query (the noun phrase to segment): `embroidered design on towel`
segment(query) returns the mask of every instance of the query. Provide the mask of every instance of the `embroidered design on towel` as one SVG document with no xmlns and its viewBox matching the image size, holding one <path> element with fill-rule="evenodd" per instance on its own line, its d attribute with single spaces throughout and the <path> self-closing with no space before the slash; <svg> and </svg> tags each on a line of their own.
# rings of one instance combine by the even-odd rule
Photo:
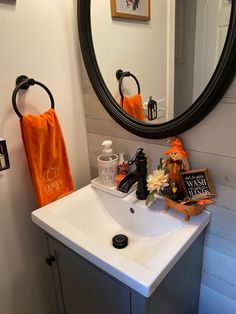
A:
<svg viewBox="0 0 236 314">
<path fill-rule="evenodd" d="M 43 206 L 74 191 L 74 187 L 69 165 L 68 156 L 67 158 L 66 148 L 61 128 L 54 109 L 50 109 L 41 115 L 30 115 L 24 116 L 20 121 L 22 137 L 24 144 L 33 184 L 35 189 L 38 205 Z"/>
</svg>

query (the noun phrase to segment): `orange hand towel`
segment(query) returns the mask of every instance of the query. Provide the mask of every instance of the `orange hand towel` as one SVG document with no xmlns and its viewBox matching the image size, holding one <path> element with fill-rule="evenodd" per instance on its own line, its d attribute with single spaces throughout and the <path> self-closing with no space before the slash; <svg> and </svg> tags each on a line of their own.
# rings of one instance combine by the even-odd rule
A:
<svg viewBox="0 0 236 314">
<path fill-rule="evenodd" d="M 20 121 L 22 137 L 27 157 L 32 179 L 36 194 L 37 199 L 39 206 L 43 206 L 75 190 L 74 187 L 71 175 L 64 139 L 55 111 L 50 109 L 41 115 L 30 115 L 24 116 Z"/>
<path fill-rule="evenodd" d="M 144 116 L 142 104 L 142 99 L 140 94 L 138 94 L 131 97 L 124 96 L 123 99 L 123 106 L 122 103 L 122 98 L 120 102 L 120 103 L 123 108 L 128 114 L 134 118 L 138 119 L 136 120 L 144 121 L 145 117 Z"/>
</svg>

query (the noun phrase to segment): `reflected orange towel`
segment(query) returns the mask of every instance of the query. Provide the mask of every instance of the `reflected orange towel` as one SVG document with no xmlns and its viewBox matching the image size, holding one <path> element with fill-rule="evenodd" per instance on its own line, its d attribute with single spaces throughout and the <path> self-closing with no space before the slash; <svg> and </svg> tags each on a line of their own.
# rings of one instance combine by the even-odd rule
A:
<svg viewBox="0 0 236 314">
<path fill-rule="evenodd" d="M 131 97 L 124 96 L 123 99 L 123 107 L 122 104 L 122 99 L 120 100 L 120 104 L 127 113 L 134 118 L 138 119 L 136 120 L 144 121 L 145 117 L 144 116 L 142 104 L 142 99 L 140 94 L 138 94 Z"/>
<path fill-rule="evenodd" d="M 75 190 L 74 187 L 70 171 L 68 159 L 65 144 L 60 126 L 54 109 L 50 109 L 41 115 L 30 115 L 24 116 L 20 121 L 22 137 L 27 157 L 32 179 L 36 194 L 37 199 L 39 206 L 43 206 Z"/>
</svg>

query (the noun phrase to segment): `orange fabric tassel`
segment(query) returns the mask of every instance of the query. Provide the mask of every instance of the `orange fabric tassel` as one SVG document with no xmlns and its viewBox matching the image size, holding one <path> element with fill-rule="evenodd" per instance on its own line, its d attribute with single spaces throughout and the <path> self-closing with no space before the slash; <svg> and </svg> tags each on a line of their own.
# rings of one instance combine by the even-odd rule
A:
<svg viewBox="0 0 236 314">
<path fill-rule="evenodd" d="M 74 187 L 69 165 L 64 139 L 55 111 L 50 109 L 41 115 L 29 115 L 25 116 L 20 120 L 21 132 L 33 183 L 35 190 L 37 199 L 39 206 L 43 206 L 74 191 Z"/>
<path fill-rule="evenodd" d="M 138 119 L 136 120 L 144 121 L 145 117 L 144 116 L 142 104 L 142 99 L 140 94 L 138 94 L 131 97 L 124 96 L 123 99 L 123 107 L 122 104 L 122 99 L 120 100 L 120 104 L 127 113 L 134 118 Z"/>
</svg>

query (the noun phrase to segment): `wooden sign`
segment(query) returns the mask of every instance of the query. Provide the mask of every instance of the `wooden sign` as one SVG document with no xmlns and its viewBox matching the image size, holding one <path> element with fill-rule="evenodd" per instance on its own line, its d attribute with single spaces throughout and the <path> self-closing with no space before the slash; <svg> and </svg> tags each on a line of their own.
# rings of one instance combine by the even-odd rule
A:
<svg viewBox="0 0 236 314">
<path fill-rule="evenodd" d="M 185 192 L 187 198 L 194 198 L 198 196 L 203 195 L 214 196 L 215 194 L 215 190 L 212 184 L 209 176 L 208 169 L 204 168 L 206 169 L 201 169 L 184 172 L 181 172 L 180 175 Z"/>
</svg>

